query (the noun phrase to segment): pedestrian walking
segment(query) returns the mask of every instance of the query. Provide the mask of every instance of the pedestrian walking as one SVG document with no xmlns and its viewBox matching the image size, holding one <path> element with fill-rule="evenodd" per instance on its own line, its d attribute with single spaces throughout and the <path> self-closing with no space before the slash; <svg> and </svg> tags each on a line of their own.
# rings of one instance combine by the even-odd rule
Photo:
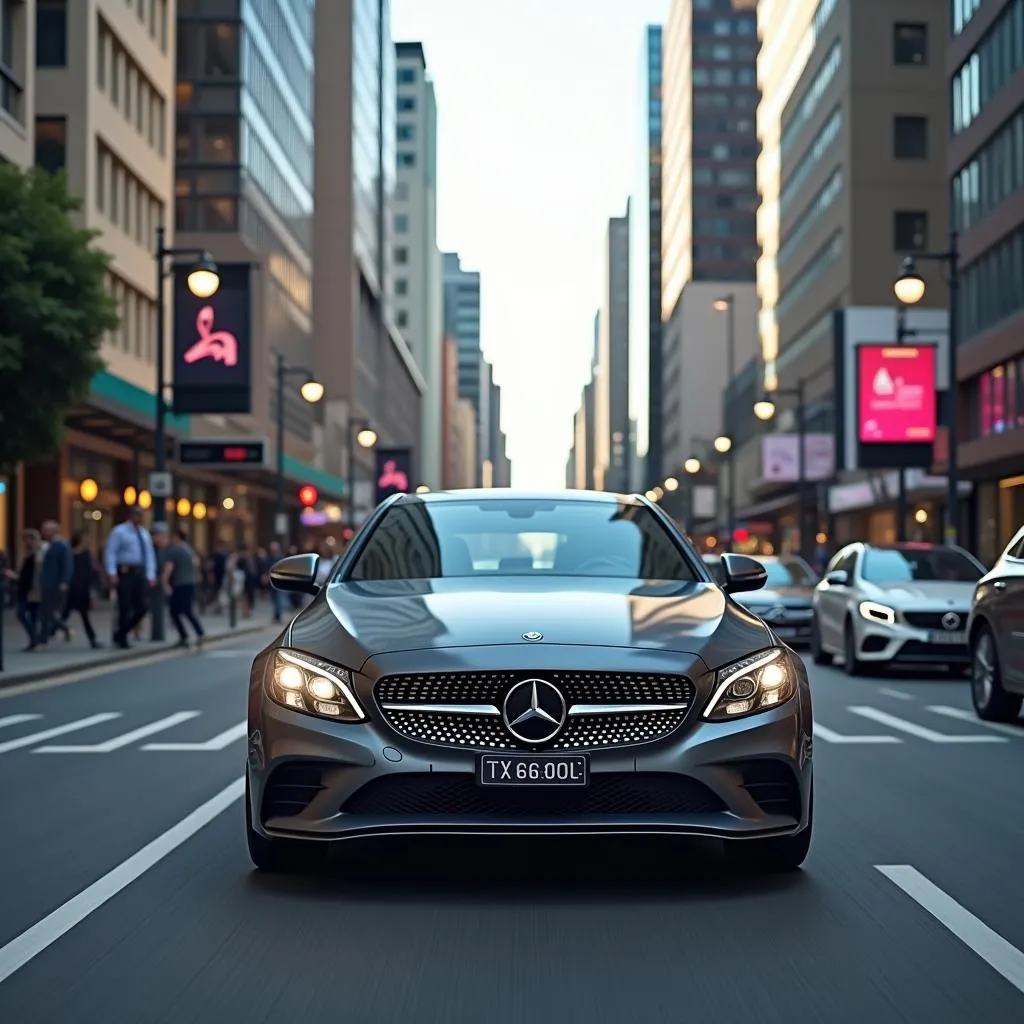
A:
<svg viewBox="0 0 1024 1024">
<path fill-rule="evenodd" d="M 157 584 L 157 572 L 156 555 L 152 537 L 142 525 L 142 508 L 134 507 L 129 510 L 128 518 L 114 527 L 107 541 L 104 566 L 110 590 L 117 596 L 117 626 L 113 638 L 116 646 L 126 649 L 130 646 L 128 637 L 148 612 L 148 590 Z"/>
<path fill-rule="evenodd" d="M 65 607 L 72 578 L 74 560 L 70 545 L 61 535 L 60 524 L 54 520 L 49 520 L 42 525 L 41 535 L 45 545 L 43 552 L 40 579 L 41 602 L 39 612 L 39 630 L 37 639 L 38 645 L 45 645 L 58 632 L 63 632 L 66 640 L 70 640 L 70 631 L 65 623 Z"/>
<path fill-rule="evenodd" d="M 64 626 L 68 627 L 68 619 L 72 613 L 77 613 L 81 619 L 84 631 L 91 647 L 98 650 L 102 645 L 98 640 L 90 617 L 93 590 L 99 575 L 98 567 L 94 554 L 88 547 L 81 533 L 72 534 L 71 545 L 73 557 L 73 569 L 64 616 Z"/>
<path fill-rule="evenodd" d="M 38 530 L 29 528 L 22 533 L 23 556 L 18 571 L 7 570 L 7 577 L 15 582 L 16 612 L 17 618 L 27 634 L 28 642 L 25 651 L 32 651 L 38 646 L 39 609 L 41 600 L 40 578 L 42 565 L 40 554 L 42 547 L 42 540 Z"/>
<path fill-rule="evenodd" d="M 200 558 L 188 542 L 187 534 L 182 529 L 163 555 L 163 584 L 168 595 L 168 604 L 170 616 L 179 636 L 178 647 L 185 647 L 189 644 L 185 621 L 191 625 L 196 637 L 198 647 L 202 645 L 205 631 L 195 613 L 195 601 L 199 574 Z"/>
</svg>

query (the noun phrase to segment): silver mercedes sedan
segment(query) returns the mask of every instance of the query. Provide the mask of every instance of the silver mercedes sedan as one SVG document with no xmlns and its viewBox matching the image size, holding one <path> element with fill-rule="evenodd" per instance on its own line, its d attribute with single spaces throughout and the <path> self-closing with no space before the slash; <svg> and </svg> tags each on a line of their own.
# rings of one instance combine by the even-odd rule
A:
<svg viewBox="0 0 1024 1024">
<path fill-rule="evenodd" d="M 964 549 L 917 543 L 877 546 L 856 542 L 841 549 L 832 559 L 814 593 L 811 639 L 812 659 L 819 665 L 831 664 L 833 657 L 842 658 L 846 672 L 852 676 L 882 670 L 897 664 L 912 667 L 940 666 L 965 671 L 971 667 L 966 628 L 975 587 L 986 569 Z"/>
</svg>

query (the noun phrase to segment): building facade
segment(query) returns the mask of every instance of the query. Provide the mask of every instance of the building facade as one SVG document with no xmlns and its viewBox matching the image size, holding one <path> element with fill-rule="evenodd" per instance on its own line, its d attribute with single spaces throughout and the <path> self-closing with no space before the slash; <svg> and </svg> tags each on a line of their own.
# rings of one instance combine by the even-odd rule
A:
<svg viewBox="0 0 1024 1024">
<path fill-rule="evenodd" d="M 373 452 L 348 443 L 349 436 L 364 424 L 376 431 L 381 445 L 410 447 L 418 470 L 421 403 L 427 385 L 394 319 L 394 207 L 397 182 L 396 134 L 397 74 L 388 0 L 372 0 L 354 4 L 316 4 L 313 12 L 315 35 L 314 148 L 314 196 L 318 226 L 313 239 L 313 363 L 327 390 L 321 408 L 323 445 L 320 456 L 330 471 L 344 471 L 349 448 L 355 451 L 357 488 L 352 500 L 358 516 L 365 514 L 372 502 Z"/>
<path fill-rule="evenodd" d="M 612 218 L 608 222 L 602 271 L 604 290 L 600 320 L 598 371 L 595 376 L 597 411 L 596 429 L 598 433 L 595 474 L 600 483 L 600 489 L 615 491 L 629 491 L 629 470 L 628 441 L 630 430 L 629 405 L 629 251 L 630 211 L 628 203 L 625 216 Z"/>
<path fill-rule="evenodd" d="M 636 188 L 630 202 L 629 343 L 629 415 L 634 422 L 633 441 L 629 447 L 632 465 L 629 484 L 630 490 L 645 490 L 660 479 L 662 458 L 661 246 L 662 27 L 650 24 L 645 30 L 642 57 L 638 136 L 636 142 L 639 163 Z M 648 465 L 653 476 L 648 480 Z"/>
<path fill-rule="evenodd" d="M 397 188 L 394 207 L 394 279 L 395 323 L 408 344 L 427 385 L 422 402 L 420 481 L 432 488 L 440 487 L 443 474 L 442 386 L 443 286 L 443 261 L 437 245 L 437 110 L 434 86 L 428 74 L 424 50 L 420 42 L 400 42 L 396 44 L 397 85 Z"/>
<path fill-rule="evenodd" d="M 976 482 L 972 547 L 990 565 L 1024 520 L 1024 238 L 1024 4 L 1021 0 L 951 0 L 948 95 L 952 114 L 948 158 L 953 226 L 959 233 L 961 271 L 959 315 L 957 322 L 958 350 L 959 464 L 962 473 Z M 924 267 L 929 291 L 936 287 L 939 275 Z M 939 248 L 944 239 L 935 236 L 930 245 Z"/>
<path fill-rule="evenodd" d="M 483 363 L 480 328 L 481 289 L 479 272 L 464 270 L 458 253 L 445 253 L 444 258 L 444 332 L 455 339 L 458 352 L 458 396 L 469 401 L 473 407 L 477 425 L 476 454 L 481 455 L 487 437 L 480 432 L 483 387 L 482 374 Z"/>
<path fill-rule="evenodd" d="M 0 161 L 27 168 L 34 162 L 34 98 L 36 13 L 35 0 L 0 0 Z"/>
<path fill-rule="evenodd" d="M 753 282 L 758 254 L 755 218 L 757 205 L 756 170 L 757 144 L 755 119 L 759 96 L 756 69 L 758 47 L 757 18 L 753 0 L 673 0 L 663 39 L 664 67 L 662 93 L 662 267 L 661 318 L 668 321 L 687 281 Z"/>
</svg>

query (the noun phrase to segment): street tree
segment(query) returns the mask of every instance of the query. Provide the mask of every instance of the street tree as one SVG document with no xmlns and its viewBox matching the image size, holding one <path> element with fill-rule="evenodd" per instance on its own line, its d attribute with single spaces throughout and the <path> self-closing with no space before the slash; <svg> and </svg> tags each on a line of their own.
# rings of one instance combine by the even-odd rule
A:
<svg viewBox="0 0 1024 1024">
<path fill-rule="evenodd" d="M 0 162 L 0 475 L 10 475 L 18 463 L 47 462 L 60 443 L 67 411 L 87 395 L 92 378 L 103 368 L 100 350 L 104 334 L 119 326 L 116 305 L 105 285 L 110 257 L 94 245 L 98 232 L 79 227 L 75 219 L 82 201 L 68 191 L 65 174 L 33 169 L 25 172 Z"/>
</svg>

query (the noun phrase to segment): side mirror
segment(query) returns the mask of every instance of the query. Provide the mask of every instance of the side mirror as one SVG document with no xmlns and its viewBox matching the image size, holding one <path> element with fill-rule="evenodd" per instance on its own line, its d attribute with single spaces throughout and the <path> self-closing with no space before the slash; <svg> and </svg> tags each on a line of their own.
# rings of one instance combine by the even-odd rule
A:
<svg viewBox="0 0 1024 1024">
<path fill-rule="evenodd" d="M 759 590 L 765 586 L 767 579 L 767 572 L 763 564 L 755 559 L 744 555 L 728 553 L 721 556 L 721 562 L 724 579 L 723 589 L 728 593 L 732 594 Z"/>
<path fill-rule="evenodd" d="M 850 583 L 848 573 L 844 570 L 833 570 L 825 575 L 824 582 L 830 586 L 846 586 Z"/>
<path fill-rule="evenodd" d="M 319 589 L 316 579 L 320 556 L 313 552 L 288 556 L 274 563 L 269 572 L 270 582 L 275 589 L 285 592 L 316 594 Z"/>
</svg>

